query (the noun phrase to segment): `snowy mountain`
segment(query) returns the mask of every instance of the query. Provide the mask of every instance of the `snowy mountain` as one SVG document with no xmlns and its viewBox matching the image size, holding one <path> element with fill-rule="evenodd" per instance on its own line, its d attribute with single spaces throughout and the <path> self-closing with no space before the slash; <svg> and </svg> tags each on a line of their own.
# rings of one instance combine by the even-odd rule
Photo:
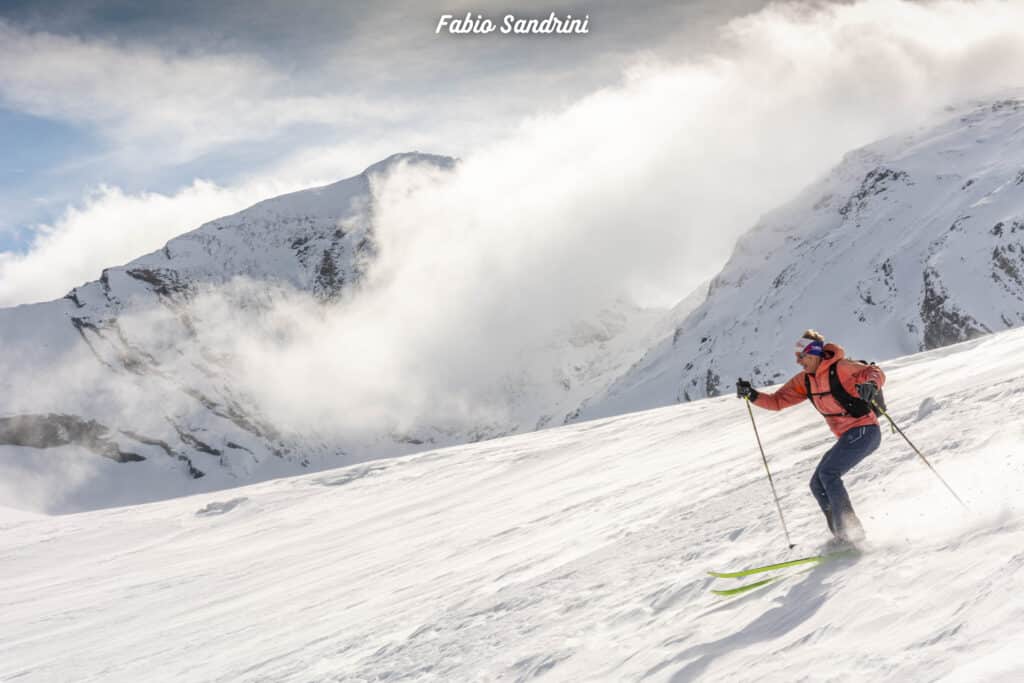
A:
<svg viewBox="0 0 1024 683">
<path fill-rule="evenodd" d="M 881 447 L 845 478 L 869 537 L 863 556 L 781 575 L 786 577 L 741 598 L 720 598 L 709 591 L 743 584 L 705 574 L 815 553 L 828 533 L 805 482 L 832 436 L 811 406 L 755 413 L 795 548 L 787 550 L 746 410 L 740 400 L 722 397 L 203 495 L 60 517 L 0 511 L 0 679 L 10 681 L 562 681 L 1015 681 L 1024 676 L 1019 630 L 1024 534 L 1020 505 L 1024 486 L 1024 427 L 1010 417 L 1024 410 L 1024 330 L 1014 330 L 888 362 L 890 412 L 969 507 L 965 513 L 899 437 L 885 430 Z"/>
<path fill-rule="evenodd" d="M 646 351 L 642 359 L 603 392 L 585 403 L 579 412 L 581 420 L 730 392 L 737 377 L 752 378 L 756 385 L 771 385 L 785 380 L 799 369 L 793 361 L 792 345 L 805 328 L 814 328 L 843 345 L 851 357 L 878 360 L 943 346 L 1021 324 L 1024 319 L 1024 99 L 1001 99 L 967 107 L 942 123 L 850 152 L 833 171 L 781 208 L 769 214 L 739 240 L 728 263 L 710 285 L 704 302 Z"/>
<path fill-rule="evenodd" d="M 193 304 L 203 292 L 232 283 L 260 283 L 251 287 L 235 286 L 233 304 L 241 308 L 266 306 L 281 290 L 309 291 L 321 301 L 331 301 L 358 282 L 374 254 L 371 178 L 399 163 L 430 164 L 451 167 L 452 159 L 422 155 L 397 155 L 348 180 L 264 201 L 242 212 L 209 223 L 170 241 L 163 249 L 121 266 L 104 270 L 99 280 L 77 287 L 61 300 L 0 310 L 0 348 L 4 348 L 2 373 L 5 391 L 0 399 L 0 465 L 5 471 L 4 499 L 28 508 L 58 511 L 134 502 L 233 485 L 249 477 L 282 476 L 319 462 L 338 462 L 336 453 L 324 443 L 305 443 L 279 433 L 251 403 L 233 389 L 226 359 L 211 338 L 232 331 L 224 328 L 223 311 L 204 311 Z"/>
<path fill-rule="evenodd" d="M 661 314 L 616 301 L 594 319 L 571 321 L 548 345 L 523 351 L 530 362 L 509 370 L 494 401 L 508 407 L 508 419 L 468 427 L 418 423 L 371 434 L 323 433 L 282 429 L 240 380 L 262 368 L 239 365 L 236 350 L 256 327 L 264 340 L 287 340 L 305 332 L 286 316 L 265 314 L 285 306 L 315 317 L 359 296 L 366 273 L 378 257 L 373 182 L 400 167 L 421 166 L 446 172 L 455 166 L 453 158 L 401 153 L 374 165 L 359 175 L 340 182 L 271 199 L 177 237 L 160 250 L 125 265 L 104 270 L 99 280 L 77 287 L 61 300 L 0 310 L 0 503 L 35 510 L 64 512 L 145 501 L 235 486 L 239 484 L 539 428 L 561 418 L 635 361 L 645 332 Z"/>
</svg>

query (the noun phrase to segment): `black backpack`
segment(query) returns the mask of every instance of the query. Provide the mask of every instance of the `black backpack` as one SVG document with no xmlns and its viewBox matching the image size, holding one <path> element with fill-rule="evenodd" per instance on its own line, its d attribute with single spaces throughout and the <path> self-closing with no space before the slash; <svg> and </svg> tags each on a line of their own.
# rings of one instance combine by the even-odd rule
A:
<svg viewBox="0 0 1024 683">
<path fill-rule="evenodd" d="M 856 396 L 851 395 L 843 386 L 837 375 L 838 360 L 829 367 L 829 392 L 812 393 L 810 383 L 809 375 L 805 374 L 805 386 L 808 399 L 821 414 L 826 417 L 836 417 L 841 416 L 862 417 L 872 411 L 876 416 L 881 415 L 887 410 L 882 388 L 878 388 L 873 406 Z M 813 398 L 815 396 L 822 396 L 831 394 L 844 409 L 845 413 L 823 413 Z M 853 361 L 866 365 L 876 365 L 872 362 L 861 361 Z"/>
</svg>

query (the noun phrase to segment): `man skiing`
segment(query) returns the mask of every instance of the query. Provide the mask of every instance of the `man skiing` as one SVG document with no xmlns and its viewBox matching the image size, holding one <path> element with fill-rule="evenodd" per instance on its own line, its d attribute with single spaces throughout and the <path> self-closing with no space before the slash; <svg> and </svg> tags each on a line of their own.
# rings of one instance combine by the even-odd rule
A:
<svg viewBox="0 0 1024 683">
<path fill-rule="evenodd" d="M 875 413 L 871 409 L 872 401 L 880 400 L 879 391 L 885 380 L 885 375 L 878 367 L 846 359 L 844 349 L 835 343 L 825 343 L 823 335 L 808 329 L 796 344 L 796 360 L 804 368 L 775 393 L 760 393 L 749 382 L 741 379 L 737 383 L 737 395 L 764 409 L 779 410 L 810 400 L 839 440 L 826 452 L 817 466 L 810 481 L 810 488 L 825 516 L 829 529 L 839 542 L 852 544 L 865 538 L 863 528 L 855 513 L 841 477 L 877 448 L 881 439 L 881 433 Z"/>
</svg>

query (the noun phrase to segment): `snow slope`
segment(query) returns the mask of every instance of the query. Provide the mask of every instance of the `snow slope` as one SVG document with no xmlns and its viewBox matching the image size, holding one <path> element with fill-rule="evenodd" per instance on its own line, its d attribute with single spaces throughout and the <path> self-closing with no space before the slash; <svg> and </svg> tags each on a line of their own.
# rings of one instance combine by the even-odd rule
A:
<svg viewBox="0 0 1024 683">
<path fill-rule="evenodd" d="M 889 404 L 896 420 L 971 507 L 965 514 L 899 437 L 885 432 L 881 449 L 846 479 L 870 538 L 867 552 L 855 561 L 821 566 L 737 599 L 716 598 L 708 589 L 736 583 L 708 578 L 704 572 L 812 553 L 824 539 L 824 523 L 805 485 L 819 456 L 833 440 L 819 416 L 807 405 L 779 413 L 755 412 L 796 549 L 787 552 L 744 405 L 733 397 L 722 397 L 188 498 L 49 518 L 0 514 L 0 681 L 470 681 L 513 680 L 943 681 L 1020 680 L 1024 673 L 1021 601 L 1024 535 L 1020 501 L 1024 477 L 1024 365 L 1024 330 L 1014 330 L 885 363 Z"/>
<path fill-rule="evenodd" d="M 939 347 L 1024 323 L 1024 98 L 1001 98 L 950 110 L 948 120 L 853 151 L 828 175 L 781 208 L 769 214 L 739 240 L 728 263 L 713 280 L 703 303 L 648 349 L 641 360 L 580 410 L 580 418 L 599 417 L 729 392 L 738 376 L 754 379 L 755 385 L 781 382 L 792 373 L 787 352 L 805 328 L 813 327 L 844 346 L 852 357 L 877 360 Z"/>
</svg>

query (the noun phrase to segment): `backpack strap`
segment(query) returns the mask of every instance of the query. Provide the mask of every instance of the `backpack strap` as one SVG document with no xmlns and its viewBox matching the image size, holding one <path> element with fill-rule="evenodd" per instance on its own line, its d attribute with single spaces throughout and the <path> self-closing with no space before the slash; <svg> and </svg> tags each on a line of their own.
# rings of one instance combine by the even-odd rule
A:
<svg viewBox="0 0 1024 683">
<path fill-rule="evenodd" d="M 808 398 L 819 412 L 825 417 L 862 417 L 872 411 L 869 404 L 858 397 L 851 396 L 838 377 L 837 367 L 838 361 L 829 366 L 829 391 L 814 393 L 811 389 L 809 374 L 805 373 L 805 387 Z M 843 408 L 845 412 L 835 413 L 824 413 L 813 397 L 831 395 Z"/>
<path fill-rule="evenodd" d="M 835 417 L 846 416 L 846 413 L 826 413 L 823 411 L 815 400 L 814 396 L 824 396 L 832 394 L 831 387 L 829 391 L 821 392 L 816 393 L 812 391 L 810 381 L 810 375 L 806 372 L 804 375 L 806 393 L 808 398 L 817 411 L 825 417 Z M 832 367 L 834 369 L 834 363 Z"/>
</svg>

